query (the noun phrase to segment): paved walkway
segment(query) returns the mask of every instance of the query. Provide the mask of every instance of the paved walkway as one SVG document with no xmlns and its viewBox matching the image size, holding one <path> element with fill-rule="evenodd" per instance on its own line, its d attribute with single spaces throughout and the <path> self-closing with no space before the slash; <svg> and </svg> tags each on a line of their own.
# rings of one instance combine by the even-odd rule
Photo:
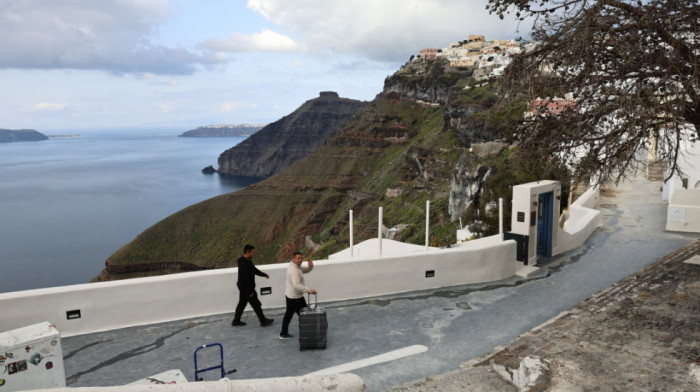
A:
<svg viewBox="0 0 700 392">
<path fill-rule="evenodd" d="M 493 352 L 464 364 L 454 371 L 391 387 L 386 391 L 518 391 L 494 370 L 494 364 L 513 373 L 519 371 L 521 362 L 527 357 L 545 361 L 544 371 L 532 390 L 551 391 L 700 391 L 700 240 L 696 240 L 586 300 L 541 326 L 537 327 Z"/>
<path fill-rule="evenodd" d="M 547 261 L 549 267 L 527 279 L 515 277 L 497 282 L 334 303 L 324 303 L 329 315 L 328 348 L 323 351 L 299 351 L 296 340 L 283 341 L 277 340 L 283 309 L 266 310 L 266 314 L 277 320 L 270 328 L 258 328 L 251 313 L 244 315 L 247 327 L 233 328 L 229 325 L 232 315 L 222 315 L 73 337 L 62 340 L 69 387 L 120 385 L 171 369 L 181 369 L 191 382 L 193 370 L 192 351 L 204 343 L 219 342 L 223 344 L 226 370 L 238 369 L 228 377 L 236 379 L 297 376 L 382 355 L 409 347 L 424 346 L 428 350 L 419 350 L 411 355 L 377 364 L 367 361 L 365 366 L 352 371 L 363 378 L 370 392 L 390 388 L 397 390 L 482 390 L 507 391 L 510 386 L 491 371 L 489 366 L 455 368 L 460 364 L 493 352 L 494 347 L 503 346 L 550 319 L 668 254 L 686 245 L 698 237 L 663 231 L 666 205 L 660 201 L 659 183 L 638 180 L 612 192 L 603 192 L 600 209 L 604 212 L 603 224 L 582 247 Z M 298 334 L 294 321 L 290 333 Z M 231 300 L 233 309 L 235 298 L 209 300 Z M 306 280 L 312 284 L 313 272 Z"/>
<path fill-rule="evenodd" d="M 393 392 L 404 391 L 519 391 L 512 382 L 505 382 L 505 377 L 513 377 L 526 357 L 541 359 L 545 363 L 543 375 L 532 386 L 532 391 L 700 391 L 700 240 L 695 240 L 594 295 L 545 323 L 480 357 L 472 360 L 449 372 L 393 386 L 385 390 Z M 647 181 L 640 180 L 613 192 L 604 192 L 601 207 L 608 211 L 602 232 L 620 233 L 631 227 L 636 233 L 644 221 L 644 209 L 629 216 L 629 204 L 626 213 L 617 215 L 618 202 L 631 198 L 637 200 L 644 196 L 638 187 Z M 642 251 L 653 251 L 652 245 L 642 235 L 632 241 L 638 242 Z M 659 232 L 660 238 L 670 234 Z M 503 376 L 493 369 L 501 369 Z"/>
</svg>

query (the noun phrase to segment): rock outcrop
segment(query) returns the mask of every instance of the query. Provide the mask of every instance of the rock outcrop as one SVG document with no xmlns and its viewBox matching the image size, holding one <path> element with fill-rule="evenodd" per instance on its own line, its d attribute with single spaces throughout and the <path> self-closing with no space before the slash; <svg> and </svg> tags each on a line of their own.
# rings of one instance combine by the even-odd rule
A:
<svg viewBox="0 0 700 392">
<path fill-rule="evenodd" d="M 220 125 L 209 125 L 196 128 L 196 129 L 187 131 L 177 137 L 247 137 L 262 129 L 265 125 L 243 124 L 222 124 Z"/>
<path fill-rule="evenodd" d="M 474 169 L 474 163 L 469 161 L 466 155 L 463 154 L 455 166 L 451 176 L 449 203 L 448 204 L 448 212 L 452 221 L 456 220 L 465 213 L 472 203 L 479 203 L 484 185 L 490 172 L 490 168 L 485 166 L 478 166 Z"/>
<path fill-rule="evenodd" d="M 367 106 L 368 102 L 359 101 L 340 97 L 334 92 L 321 92 L 319 97 L 306 102 L 292 113 L 273 123 L 269 124 L 237 145 L 221 154 L 218 160 L 218 173 L 227 174 L 260 177 L 268 177 L 282 170 L 305 156 L 322 145 L 328 137 L 336 132 L 349 120 Z"/>
<path fill-rule="evenodd" d="M 14 142 L 23 141 L 39 141 L 46 140 L 49 138 L 47 136 L 35 130 L 31 129 L 12 130 L 6 129 L 0 129 L 0 143 Z"/>
</svg>

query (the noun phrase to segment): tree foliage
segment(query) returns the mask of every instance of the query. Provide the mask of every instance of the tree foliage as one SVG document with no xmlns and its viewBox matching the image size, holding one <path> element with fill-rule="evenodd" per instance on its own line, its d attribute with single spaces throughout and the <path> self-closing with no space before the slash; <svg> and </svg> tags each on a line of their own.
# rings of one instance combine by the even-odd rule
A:
<svg viewBox="0 0 700 392">
<path fill-rule="evenodd" d="M 575 97 L 575 109 L 556 115 L 537 115 L 519 119 L 514 132 L 510 131 L 505 138 L 520 145 L 520 151 L 559 158 L 573 168 L 575 179 L 592 178 L 600 182 L 618 182 L 646 163 L 646 155 L 639 152 L 656 145 L 656 159 L 667 161 L 672 174 L 681 174 L 678 164 L 683 144 L 697 140 L 700 133 L 700 6 L 696 0 L 490 0 L 487 9 L 503 18 L 506 14 L 513 14 L 522 21 L 533 20 L 532 44 L 527 51 L 515 57 L 502 76 L 499 93 L 505 106 L 515 101 L 530 102 L 537 97 L 561 97 L 570 92 Z"/>
</svg>

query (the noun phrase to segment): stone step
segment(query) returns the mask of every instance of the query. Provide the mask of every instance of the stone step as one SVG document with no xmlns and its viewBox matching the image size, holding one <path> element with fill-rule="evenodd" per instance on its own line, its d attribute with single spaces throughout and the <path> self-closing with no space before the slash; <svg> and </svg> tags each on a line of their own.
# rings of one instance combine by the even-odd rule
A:
<svg viewBox="0 0 700 392">
<path fill-rule="evenodd" d="M 538 272 L 540 268 L 535 266 L 529 265 L 522 265 L 518 267 L 517 268 L 515 274 L 516 275 L 520 277 L 527 278 L 533 275 Z"/>
</svg>

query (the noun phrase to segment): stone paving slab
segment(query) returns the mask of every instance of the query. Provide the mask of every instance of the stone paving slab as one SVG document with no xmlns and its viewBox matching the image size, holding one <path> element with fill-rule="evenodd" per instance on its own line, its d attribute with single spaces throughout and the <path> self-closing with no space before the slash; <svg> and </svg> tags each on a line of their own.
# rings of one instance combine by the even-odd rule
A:
<svg viewBox="0 0 700 392">
<path fill-rule="evenodd" d="M 527 390 L 556 391 L 700 391 L 700 266 L 684 262 L 700 255 L 700 240 L 696 240 L 613 285 L 599 292 L 544 324 L 535 328 L 479 359 L 471 361 L 448 373 L 395 386 L 386 391 L 496 391 L 519 390 L 510 384 L 505 388 L 493 368 L 495 364 L 515 369 L 526 357 L 542 359 L 548 366 L 547 379 Z"/>
</svg>

